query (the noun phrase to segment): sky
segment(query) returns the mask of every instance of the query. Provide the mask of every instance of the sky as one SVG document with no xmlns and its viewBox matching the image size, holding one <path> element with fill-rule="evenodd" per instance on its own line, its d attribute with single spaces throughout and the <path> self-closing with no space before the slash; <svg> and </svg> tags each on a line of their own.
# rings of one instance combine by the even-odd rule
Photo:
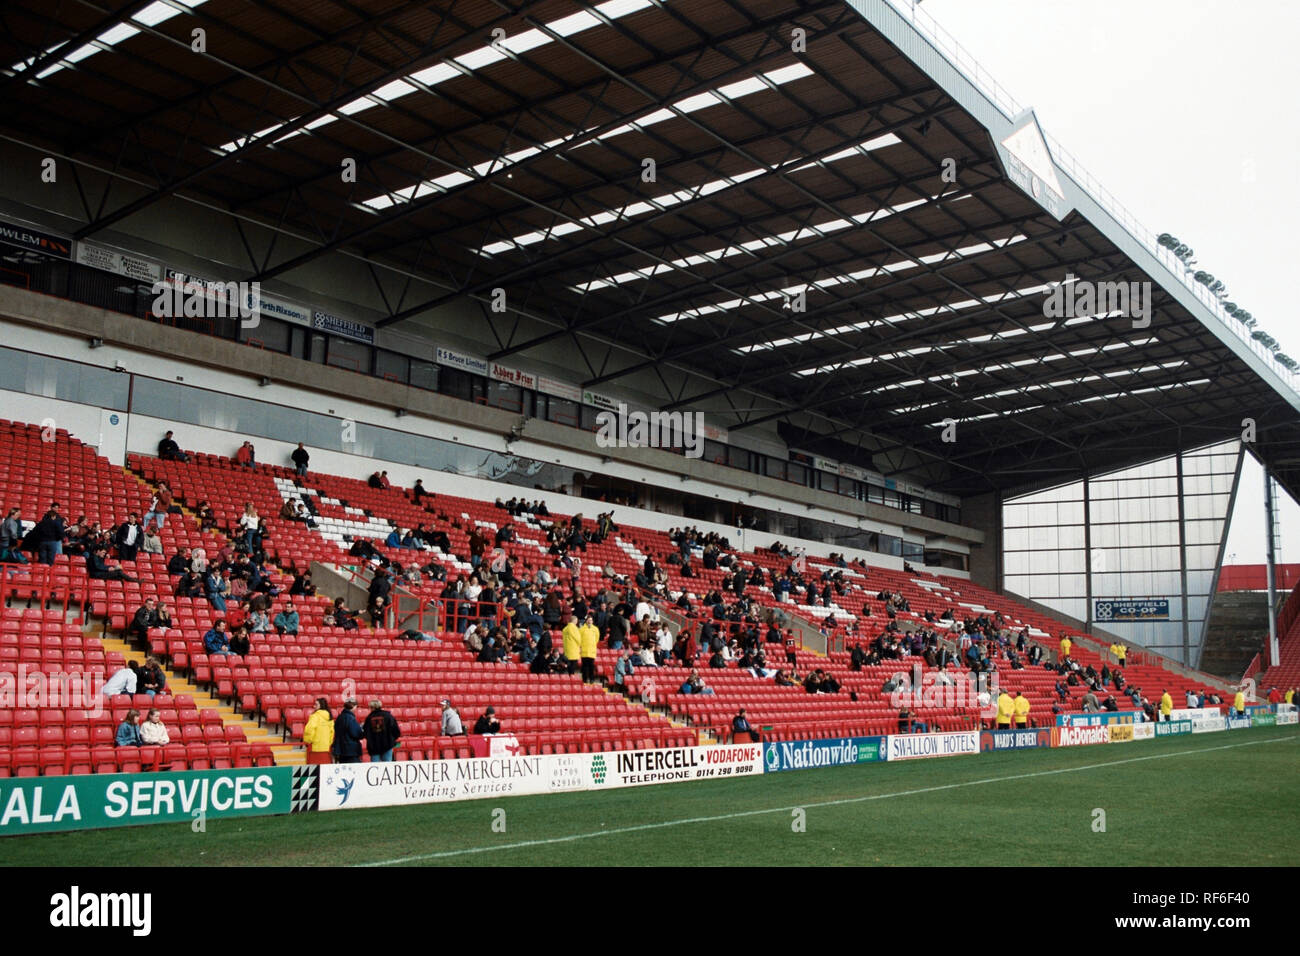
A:
<svg viewBox="0 0 1300 956">
<path fill-rule="evenodd" d="M 1231 299 L 1250 311 L 1287 353 L 1300 360 L 1300 319 L 1294 306 L 1295 242 L 1300 203 L 1294 184 L 1294 165 L 1300 154 L 1300 114 L 1293 102 L 1300 80 L 1300 4 L 1290 0 L 923 0 L 921 5 L 1021 106 L 1034 108 L 1042 126 L 1153 233 L 1169 232 L 1194 248 L 1198 265 L 1226 283 Z M 1264 561 L 1263 479 L 1258 464 L 1247 456 L 1227 549 L 1232 564 Z M 1279 560 L 1300 561 L 1300 507 L 1288 498 L 1282 503 Z"/>
</svg>

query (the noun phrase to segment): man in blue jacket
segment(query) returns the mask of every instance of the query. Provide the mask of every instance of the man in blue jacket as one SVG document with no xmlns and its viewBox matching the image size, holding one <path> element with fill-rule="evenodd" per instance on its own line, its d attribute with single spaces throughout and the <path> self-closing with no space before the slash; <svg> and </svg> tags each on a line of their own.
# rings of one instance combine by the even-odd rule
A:
<svg viewBox="0 0 1300 956">
<path fill-rule="evenodd" d="M 282 611 L 276 615 L 272 623 L 279 634 L 290 634 L 295 635 L 299 632 L 300 620 L 299 615 L 292 602 L 288 602 Z"/>
<path fill-rule="evenodd" d="M 335 721 L 335 731 L 333 747 L 337 763 L 353 763 L 360 762 L 361 752 L 361 742 L 364 737 L 362 729 L 354 714 L 356 704 L 356 700 L 347 700 Z"/>
<path fill-rule="evenodd" d="M 223 619 L 218 619 L 204 637 L 204 647 L 207 654 L 211 656 L 216 655 L 232 655 L 227 632 L 227 622 Z"/>
</svg>

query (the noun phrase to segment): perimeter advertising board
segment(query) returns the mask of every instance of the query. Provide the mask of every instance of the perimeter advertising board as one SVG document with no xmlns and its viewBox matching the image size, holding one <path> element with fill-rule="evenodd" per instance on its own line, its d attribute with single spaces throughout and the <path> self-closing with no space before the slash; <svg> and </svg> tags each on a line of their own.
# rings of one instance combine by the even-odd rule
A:
<svg viewBox="0 0 1300 956">
<path fill-rule="evenodd" d="M 207 820 L 287 813 L 295 806 L 295 767 L 269 767 L 204 771 L 79 775 L 71 776 L 0 779 L 0 836 L 66 830 L 101 828 L 153 823 Z"/>
<path fill-rule="evenodd" d="M 975 754 L 980 750 L 979 731 L 968 732 L 892 735 L 887 738 L 887 760 L 894 760 Z"/>
<path fill-rule="evenodd" d="M 1074 746 L 1098 744 L 1106 744 L 1111 742 L 1111 726 L 1103 725 L 1062 726 L 1054 728 L 1052 746 L 1057 747 Z"/>
<path fill-rule="evenodd" d="M 1034 728 L 1036 729 L 986 730 L 980 732 L 980 751 L 995 751 L 1047 747 L 1051 746 L 1051 730 L 1047 728 Z"/>
<path fill-rule="evenodd" d="M 497 756 L 441 760 L 405 761 L 324 765 L 320 767 L 319 810 L 427 803 L 544 793 L 550 791 L 550 758 L 540 756 Z"/>
<path fill-rule="evenodd" d="M 595 788 L 619 787 L 760 774 L 763 770 L 763 744 L 747 744 L 626 751 L 586 755 L 569 755 L 590 758 L 590 780 Z"/>
<path fill-rule="evenodd" d="M 764 744 L 764 772 L 776 772 L 884 761 L 887 755 L 886 737 L 874 736 L 772 743 Z"/>
</svg>

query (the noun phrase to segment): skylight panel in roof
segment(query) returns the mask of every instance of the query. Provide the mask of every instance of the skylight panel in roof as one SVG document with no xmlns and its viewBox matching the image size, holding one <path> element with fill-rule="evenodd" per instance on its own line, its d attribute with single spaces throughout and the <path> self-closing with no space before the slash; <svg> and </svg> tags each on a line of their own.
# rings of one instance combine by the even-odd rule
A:
<svg viewBox="0 0 1300 956">
<path fill-rule="evenodd" d="M 140 27 L 152 27 L 201 4 L 206 0 L 157 0 L 132 16 L 108 29 L 90 42 L 75 49 L 41 71 L 35 78 L 43 79 L 99 52 L 112 49 L 116 45 L 140 32 Z M 12 65 L 9 70 L 15 74 L 27 70 L 36 60 L 55 53 L 68 44 L 64 41 L 48 48 L 39 55 Z"/>
</svg>

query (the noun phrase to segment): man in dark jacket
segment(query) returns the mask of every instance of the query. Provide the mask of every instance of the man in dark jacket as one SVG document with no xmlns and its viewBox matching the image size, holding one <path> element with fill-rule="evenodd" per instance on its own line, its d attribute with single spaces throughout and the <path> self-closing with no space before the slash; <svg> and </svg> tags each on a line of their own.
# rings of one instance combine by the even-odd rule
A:
<svg viewBox="0 0 1300 956">
<path fill-rule="evenodd" d="M 400 728 L 392 714 L 384 709 L 380 699 L 371 700 L 371 711 L 365 718 L 363 730 L 371 762 L 392 762 L 397 741 L 401 738 Z"/>
<path fill-rule="evenodd" d="M 500 732 L 500 722 L 495 716 L 495 711 L 494 707 L 489 706 L 477 720 L 474 726 L 473 733 L 481 735 L 486 734 L 495 734 Z"/>
<path fill-rule="evenodd" d="M 39 562 L 53 566 L 56 556 L 62 552 L 65 527 L 64 521 L 55 509 L 51 508 L 35 526 L 29 535 L 36 545 Z"/>
<path fill-rule="evenodd" d="M 333 748 L 337 763 L 356 763 L 360 762 L 363 733 L 354 713 L 356 705 L 355 700 L 348 700 L 335 721 L 335 732 Z"/>
<path fill-rule="evenodd" d="M 142 541 L 143 533 L 135 513 L 130 513 L 126 521 L 120 525 L 115 535 L 114 541 L 119 559 L 126 561 L 135 561 Z"/>
<path fill-rule="evenodd" d="M 388 569 L 380 568 L 375 571 L 368 590 L 369 596 L 369 604 L 373 606 L 375 598 L 383 598 L 386 605 L 390 596 L 392 584 Z"/>
<path fill-rule="evenodd" d="M 297 476 L 304 476 L 307 472 L 310 457 L 303 444 L 299 443 L 297 447 L 291 454 L 291 459 L 294 463 Z"/>
<path fill-rule="evenodd" d="M 188 456 L 180 450 L 176 441 L 174 440 L 172 431 L 168 431 L 158 445 L 158 458 L 166 460 L 174 460 L 183 462 L 188 461 Z"/>
<path fill-rule="evenodd" d="M 120 565 L 116 563 L 110 565 L 106 558 L 107 549 L 101 545 L 96 548 L 92 553 L 86 556 L 86 568 L 89 579 L 127 581 L 136 582 L 137 578 L 125 574 Z"/>
</svg>

